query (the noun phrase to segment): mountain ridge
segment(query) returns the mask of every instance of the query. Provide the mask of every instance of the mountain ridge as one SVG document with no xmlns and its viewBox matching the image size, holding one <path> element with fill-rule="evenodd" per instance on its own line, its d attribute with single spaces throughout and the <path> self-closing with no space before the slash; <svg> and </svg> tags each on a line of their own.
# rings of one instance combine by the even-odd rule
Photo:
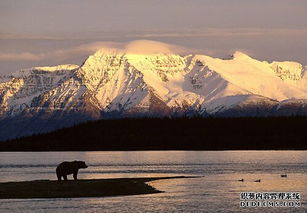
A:
<svg viewBox="0 0 307 213">
<path fill-rule="evenodd" d="M 130 117 L 148 117 L 205 116 L 254 116 L 307 115 L 307 68 L 296 62 L 273 62 L 259 61 L 241 52 L 235 52 L 230 59 L 221 59 L 203 55 L 183 55 L 167 53 L 159 54 L 140 54 L 115 51 L 100 50 L 88 57 L 82 65 L 60 65 L 52 67 L 35 67 L 31 69 L 25 69 L 8 76 L 0 76 L 0 127 L 10 133 L 0 133 L 0 139 L 14 138 L 35 133 L 50 131 L 58 128 L 71 125 L 88 120 Z M 35 125 L 25 131 L 19 129 L 14 133 L 19 123 L 25 124 L 38 120 L 55 128 L 47 127 L 36 131 Z M 57 126 L 53 123 L 62 123 Z M 41 122 L 35 122 L 37 126 Z"/>
</svg>

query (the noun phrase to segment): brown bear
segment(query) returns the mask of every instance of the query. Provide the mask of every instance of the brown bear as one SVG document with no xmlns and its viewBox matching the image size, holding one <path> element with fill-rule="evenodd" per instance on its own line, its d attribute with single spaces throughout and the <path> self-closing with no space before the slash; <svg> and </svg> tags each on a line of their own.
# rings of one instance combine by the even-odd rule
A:
<svg viewBox="0 0 307 213">
<path fill-rule="evenodd" d="M 64 180 L 67 180 L 67 175 L 73 174 L 73 176 L 74 180 L 78 180 L 77 179 L 78 170 L 81 168 L 86 168 L 88 167 L 85 163 L 84 161 L 74 161 L 70 162 L 63 162 L 57 166 L 56 171 L 57 177 L 60 182 L 62 175 Z"/>
</svg>

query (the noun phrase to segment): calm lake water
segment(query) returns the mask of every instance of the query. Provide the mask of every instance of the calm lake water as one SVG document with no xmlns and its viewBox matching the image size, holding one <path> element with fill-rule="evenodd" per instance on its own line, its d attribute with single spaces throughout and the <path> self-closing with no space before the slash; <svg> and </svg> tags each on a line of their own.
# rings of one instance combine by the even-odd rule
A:
<svg viewBox="0 0 307 213">
<path fill-rule="evenodd" d="M 71 212 L 75 213 L 82 212 L 239 212 L 307 212 L 307 151 L 139 151 L 137 152 L 22 152 L 0 153 L 0 182 L 45 179 L 56 180 L 55 169 L 61 161 L 83 160 L 88 164 L 89 168 L 79 171 L 79 178 L 105 178 L 175 176 L 181 175 L 188 176 L 199 176 L 198 178 L 161 180 L 150 182 L 153 187 L 166 192 L 160 194 L 95 198 L 53 199 L 22 199 L 0 200 L 0 212 Z M 301 196 L 301 207 L 297 208 L 240 208 L 240 192 L 289 192 L 299 192 Z M 287 173 L 288 178 L 280 178 L 283 173 Z M 253 182 L 259 178 L 262 182 Z M 236 181 L 243 178 L 244 182 Z"/>
</svg>

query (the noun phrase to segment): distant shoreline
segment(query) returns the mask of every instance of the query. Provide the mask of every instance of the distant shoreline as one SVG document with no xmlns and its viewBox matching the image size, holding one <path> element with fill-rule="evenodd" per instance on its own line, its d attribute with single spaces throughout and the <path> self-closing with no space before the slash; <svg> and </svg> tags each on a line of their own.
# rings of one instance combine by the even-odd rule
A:
<svg viewBox="0 0 307 213">
<path fill-rule="evenodd" d="M 92 121 L 52 132 L 12 140 L 8 141 L 0 142 L 0 152 L 3 151 L 134 151 L 157 150 L 199 150 L 203 151 L 248 150 L 307 150 L 307 134 L 306 129 L 307 117 L 269 117 L 265 118 L 261 117 L 250 118 L 246 117 L 238 118 L 196 118 L 141 118 L 135 119 L 131 118 L 123 119 L 104 120 Z"/>
<path fill-rule="evenodd" d="M 140 178 L 126 178 L 104 179 L 87 179 L 74 181 L 74 180 L 65 181 L 47 180 L 40 180 L 16 182 L 10 182 L 0 183 L 0 199 L 24 199 L 47 198 L 67 198 L 90 197 L 122 196 L 129 195 L 136 195 L 157 193 L 161 193 L 163 191 L 158 190 L 147 184 L 147 182 L 158 180 L 166 179 L 193 178 L 186 176 L 175 176 L 171 177 L 162 177 Z"/>
</svg>

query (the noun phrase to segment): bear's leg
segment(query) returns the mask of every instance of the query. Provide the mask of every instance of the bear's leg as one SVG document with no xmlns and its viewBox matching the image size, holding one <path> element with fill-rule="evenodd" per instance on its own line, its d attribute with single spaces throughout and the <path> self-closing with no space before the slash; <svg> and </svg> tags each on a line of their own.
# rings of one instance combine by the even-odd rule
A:
<svg viewBox="0 0 307 213">
<path fill-rule="evenodd" d="M 66 182 L 67 180 L 67 175 L 63 175 L 63 178 Z"/>
<path fill-rule="evenodd" d="M 61 181 L 61 175 L 57 174 L 57 177 L 58 181 Z"/>
<path fill-rule="evenodd" d="M 74 180 L 77 180 L 77 177 L 78 171 L 77 171 L 73 173 L 73 176 Z"/>
</svg>

